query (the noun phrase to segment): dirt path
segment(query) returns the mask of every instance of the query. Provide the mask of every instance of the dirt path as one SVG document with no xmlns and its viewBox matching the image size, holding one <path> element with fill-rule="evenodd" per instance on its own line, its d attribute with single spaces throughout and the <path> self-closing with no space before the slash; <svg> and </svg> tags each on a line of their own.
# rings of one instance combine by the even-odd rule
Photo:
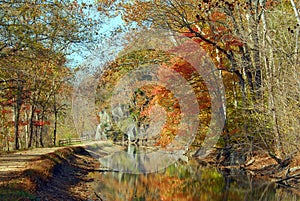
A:
<svg viewBox="0 0 300 201">
<path fill-rule="evenodd" d="M 9 172 L 16 172 L 23 171 L 29 167 L 32 162 L 36 161 L 41 160 L 42 156 L 46 155 L 47 154 L 52 153 L 58 150 L 66 148 L 64 147 L 54 147 L 52 148 L 38 148 L 29 150 L 19 151 L 7 154 L 0 154 L 0 175 L 6 174 Z M 74 145 L 67 146 L 70 147 L 76 147 L 80 146 L 83 147 L 95 144 L 95 142 L 87 142 L 89 143 L 85 143 Z M 97 142 L 100 144 L 103 142 Z"/>
<path fill-rule="evenodd" d="M 62 149 L 62 147 L 56 147 L 54 148 L 40 148 L 29 150 L 23 151 L 19 151 L 14 153 L 4 154 L 0 155 L 0 175 L 7 174 L 7 172 L 13 172 L 11 171 L 17 172 L 25 170 L 31 162 L 35 161 L 40 160 L 43 155 L 54 152 L 60 149 Z"/>
<path fill-rule="evenodd" d="M 97 170 L 100 164 L 96 158 L 91 156 L 90 152 L 85 150 L 86 146 L 90 148 L 95 145 L 95 142 L 94 142 L 66 147 L 46 148 L 41 148 L 0 155 L 0 200 L 83 200 L 102 200 L 95 196 L 88 185 L 92 180 L 88 174 Z M 103 146 L 104 151 L 107 144 L 107 142 L 97 142 L 97 148 Z M 32 192 L 30 196 L 22 192 L 22 195 L 16 194 L 16 189 L 26 192 Z"/>
<path fill-rule="evenodd" d="M 100 200 L 94 194 L 92 189 L 90 188 L 89 184 L 94 179 L 89 177 L 89 173 L 94 172 L 99 166 L 99 162 L 95 158 L 91 157 L 89 153 L 83 149 L 74 154 L 61 164 L 54 167 L 53 173 L 50 178 L 47 182 L 42 182 L 37 188 L 36 193 L 38 200 L 94 200 L 92 201 Z"/>
</svg>

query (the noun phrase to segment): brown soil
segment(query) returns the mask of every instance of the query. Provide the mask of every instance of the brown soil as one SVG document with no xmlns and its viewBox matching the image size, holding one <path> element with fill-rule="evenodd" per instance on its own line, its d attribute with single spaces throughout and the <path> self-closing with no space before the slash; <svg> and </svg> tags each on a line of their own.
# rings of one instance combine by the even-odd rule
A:
<svg viewBox="0 0 300 201">
<path fill-rule="evenodd" d="M 73 147 L 41 149 L 37 149 L 2 155 L 0 155 L 0 200 L 86 200 L 90 199 L 95 200 L 101 200 L 88 191 L 88 183 L 92 180 L 88 177 L 88 173 L 96 170 L 99 165 L 98 161 L 94 158 L 81 146 L 73 146 Z"/>
<path fill-rule="evenodd" d="M 0 155 L 0 200 L 103 200 L 91 190 L 90 184 L 94 181 L 88 174 L 97 170 L 100 166 L 99 162 L 84 149 L 84 146 L 76 146 L 60 148 L 37 149 Z M 280 185 L 291 189 L 295 193 L 300 195 L 300 154 L 294 154 L 293 157 L 289 157 L 279 162 L 272 157 L 268 153 L 260 152 L 256 152 L 243 164 L 228 166 L 217 164 L 218 168 L 227 170 L 238 169 L 244 171 L 257 177 L 262 177 Z M 217 166 L 213 155 L 200 162 Z M 105 149 L 116 149 L 118 148 L 109 146 Z"/>
<path fill-rule="evenodd" d="M 199 161 L 201 164 L 208 165 L 217 166 L 221 169 L 229 172 L 232 170 L 239 170 L 251 175 L 257 178 L 265 179 L 275 183 L 282 187 L 287 188 L 300 196 L 300 153 L 296 153 L 281 160 L 272 156 L 266 152 L 260 151 L 254 152 L 252 156 L 248 158 L 245 162 L 237 165 L 222 165 L 228 161 L 220 161 L 216 160 L 218 151 L 216 150 L 203 160 Z"/>
<path fill-rule="evenodd" d="M 87 200 L 92 198 L 95 200 L 94 196 L 89 190 L 88 183 L 94 181 L 88 177 L 88 173 L 96 170 L 99 165 L 95 158 L 91 157 L 89 153 L 82 148 L 79 148 L 77 151 L 61 163 L 55 166 L 53 170 L 52 174 L 47 182 L 39 182 L 35 192 L 41 200 Z"/>
</svg>

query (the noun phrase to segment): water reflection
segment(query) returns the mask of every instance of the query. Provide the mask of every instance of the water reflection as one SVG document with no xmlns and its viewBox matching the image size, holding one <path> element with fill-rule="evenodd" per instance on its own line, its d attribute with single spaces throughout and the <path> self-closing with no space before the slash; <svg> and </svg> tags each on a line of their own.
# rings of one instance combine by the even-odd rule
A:
<svg viewBox="0 0 300 201">
<path fill-rule="evenodd" d="M 118 151 L 99 158 L 101 165 L 115 171 L 126 173 L 132 173 L 136 174 L 156 172 L 163 169 L 176 162 L 179 158 L 183 158 L 184 150 L 178 149 L 180 150 L 173 149 L 169 150 L 165 149 L 158 149 L 154 147 L 139 147 L 129 144 L 126 151 Z"/>
<path fill-rule="evenodd" d="M 93 190 L 93 194 L 97 194 L 101 199 L 110 201 L 113 200 L 136 201 L 157 201 L 161 200 L 168 201 L 193 201 L 197 200 L 202 201 L 220 201 L 229 200 L 233 201 L 242 200 L 251 200 L 272 201 L 276 200 L 295 201 L 300 199 L 297 195 L 280 188 L 276 184 L 255 180 L 250 176 L 245 175 L 227 176 L 229 175 L 216 169 L 199 167 L 194 161 L 187 165 L 180 162 L 178 162 L 159 173 L 143 174 L 138 175 L 112 172 L 98 173 L 91 175 L 95 180 L 92 185 Z"/>
</svg>

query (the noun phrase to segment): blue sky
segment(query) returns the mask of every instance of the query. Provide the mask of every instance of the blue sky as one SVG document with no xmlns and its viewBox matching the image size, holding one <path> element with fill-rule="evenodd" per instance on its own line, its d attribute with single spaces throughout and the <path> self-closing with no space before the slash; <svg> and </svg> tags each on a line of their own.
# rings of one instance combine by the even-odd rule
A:
<svg viewBox="0 0 300 201">
<path fill-rule="evenodd" d="M 93 8 L 93 10 L 89 10 L 90 12 L 89 16 L 94 19 L 98 19 L 97 18 L 101 19 L 104 23 L 98 26 L 97 30 L 99 34 L 102 38 L 101 38 L 99 37 L 99 46 L 100 42 L 110 37 L 110 33 L 114 30 L 120 26 L 124 25 L 124 23 L 122 20 L 120 15 L 114 18 L 109 19 L 109 18 L 103 16 L 100 12 L 95 9 L 97 8 Z M 68 65 L 72 68 L 76 67 L 80 65 L 85 62 L 86 62 L 87 57 L 88 59 L 92 54 L 94 50 L 87 50 L 83 49 L 78 46 L 75 46 L 74 49 L 80 49 L 71 54 L 67 57 L 68 61 Z M 95 0 L 78 0 L 77 2 L 79 3 L 94 4 Z M 98 44 L 93 44 L 96 49 L 98 45 Z M 107 38 L 103 38 L 104 36 Z M 98 48 L 102 48 L 100 47 L 98 47 Z"/>
</svg>

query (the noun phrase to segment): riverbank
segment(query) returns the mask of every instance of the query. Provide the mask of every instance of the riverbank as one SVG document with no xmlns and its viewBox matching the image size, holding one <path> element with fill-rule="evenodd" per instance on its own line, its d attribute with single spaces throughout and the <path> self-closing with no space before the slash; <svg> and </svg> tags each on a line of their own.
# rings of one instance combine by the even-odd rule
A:
<svg viewBox="0 0 300 201">
<path fill-rule="evenodd" d="M 7 160 L 1 160 L 0 183 L 0 200 L 80 200 L 89 200 L 87 199 L 95 196 L 89 195 L 88 188 L 88 184 L 90 180 L 88 176 L 89 173 L 95 171 L 99 165 L 98 161 L 94 158 L 81 146 L 74 146 L 72 147 L 57 148 L 46 150 L 51 153 L 35 154 L 37 151 L 32 151 L 22 152 L 0 156 L 0 159 L 6 158 Z M 10 160 L 11 165 L 6 167 Z M 94 200 L 98 200 L 96 196 Z"/>
<path fill-rule="evenodd" d="M 100 165 L 95 156 L 91 156 L 91 152 L 86 151 L 85 146 L 81 146 L 77 145 L 68 147 L 30 150 L 2 155 L 0 155 L 0 200 L 102 200 L 99 194 L 94 192 L 92 185 L 95 180 L 103 182 L 100 177 L 95 178 L 94 173 L 98 174 Z M 233 174 L 243 174 L 247 175 L 277 184 L 281 187 L 285 188 L 300 196 L 300 153 L 281 161 L 280 163 L 266 153 L 260 152 L 256 152 L 243 163 L 235 165 L 225 165 L 219 162 L 225 158 L 220 158 L 214 153 L 210 155 L 203 160 L 198 160 L 201 166 L 210 166 L 213 168 L 217 168 L 224 173 Z M 106 149 L 116 149 L 121 147 L 110 144 L 106 144 Z M 101 145 L 91 145 L 89 148 L 93 147 L 98 149 Z M 104 150 L 97 153 L 106 153 Z M 217 162 L 216 158 L 220 159 Z"/>
<path fill-rule="evenodd" d="M 300 196 L 300 153 L 295 153 L 288 156 L 283 159 L 279 159 L 271 155 L 267 152 L 263 151 L 256 151 L 252 153 L 252 155 L 248 156 L 246 160 L 241 157 L 236 151 L 232 151 L 226 153 L 225 155 L 223 151 L 220 155 L 220 150 L 216 149 L 209 154 L 206 158 L 202 159 L 196 159 L 199 163 L 205 166 L 210 166 L 219 168 L 222 171 L 232 174 L 240 173 L 249 175 L 258 179 L 261 179 L 275 183 L 280 187 L 288 189 L 292 191 L 296 194 Z"/>
</svg>

